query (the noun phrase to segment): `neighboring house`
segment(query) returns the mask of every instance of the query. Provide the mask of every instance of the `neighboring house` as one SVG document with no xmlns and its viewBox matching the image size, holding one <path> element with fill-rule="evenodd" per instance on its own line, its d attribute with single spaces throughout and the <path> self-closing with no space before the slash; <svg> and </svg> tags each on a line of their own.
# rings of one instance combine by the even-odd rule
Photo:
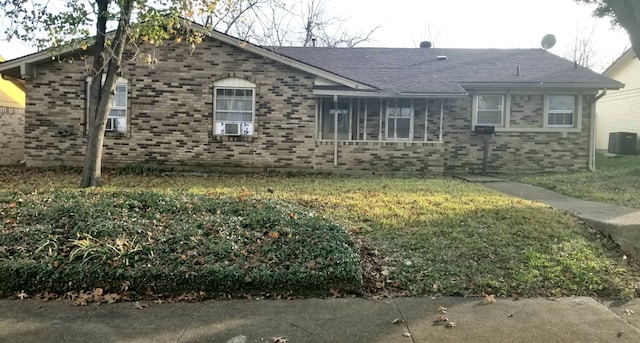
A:
<svg viewBox="0 0 640 343">
<path fill-rule="evenodd" d="M 20 79 L 8 77 L 2 77 L 0 80 L 0 165 L 7 165 L 16 164 L 24 159 L 24 128 L 25 118 L 24 114 L 25 102 L 24 82 Z M 5 61 L 0 55 L 0 62 Z"/>
<path fill-rule="evenodd" d="M 625 84 L 623 89 L 607 91 L 607 94 L 598 103 L 597 119 L 596 123 L 597 129 L 597 140 L 596 147 L 599 151 L 606 152 L 608 148 L 610 132 L 628 132 L 640 135 L 640 62 L 632 49 L 628 49 L 603 72 L 603 75 L 614 79 Z"/>
<path fill-rule="evenodd" d="M 222 167 L 260 170 L 277 169 L 314 170 L 345 172 L 385 172 L 440 173 L 452 171 L 478 171 L 482 169 L 483 137 L 473 132 L 476 125 L 494 125 L 497 131 L 490 144 L 489 171 L 503 172 L 516 171 L 531 172 L 587 169 L 593 157 L 594 145 L 591 123 L 595 112 L 594 98 L 601 90 L 620 88 L 622 84 L 539 49 L 509 49 L 277 48 L 263 48 L 214 31 L 194 52 L 183 44 L 169 42 L 149 52 L 158 62 L 147 66 L 142 51 L 126 53 L 107 126 L 103 162 L 105 166 L 138 163 Z M 30 166 L 70 165 L 81 166 L 84 157 L 88 83 L 85 70 L 91 63 L 91 58 L 83 59 L 80 48 L 63 54 L 59 62 L 42 52 L 0 64 L 0 73 L 25 79 L 28 97 L 26 115 L 26 163 Z"/>
</svg>

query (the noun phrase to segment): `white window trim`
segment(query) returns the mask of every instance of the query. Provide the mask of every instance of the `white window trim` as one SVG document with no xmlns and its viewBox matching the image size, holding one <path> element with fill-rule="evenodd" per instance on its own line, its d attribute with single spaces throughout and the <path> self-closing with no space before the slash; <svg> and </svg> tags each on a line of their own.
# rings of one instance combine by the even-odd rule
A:
<svg viewBox="0 0 640 343">
<path fill-rule="evenodd" d="M 124 121 L 125 119 L 125 130 L 123 131 L 113 130 L 109 132 L 126 133 L 129 131 L 129 90 L 128 79 L 122 77 L 118 77 L 116 81 L 116 90 L 118 86 L 125 86 L 125 106 L 117 106 L 111 105 L 111 110 L 124 110 L 125 112 Z M 85 126 L 88 122 L 90 105 L 90 91 L 92 79 L 90 76 L 85 79 L 86 85 L 86 121 Z M 107 76 L 103 74 L 101 83 L 102 81 L 103 85 Z M 121 117 L 111 116 L 109 112 L 108 118 L 123 118 Z"/>
<path fill-rule="evenodd" d="M 576 133 L 582 131 L 583 103 L 583 98 L 585 94 L 592 94 L 587 92 L 587 93 L 571 91 L 537 92 L 533 91 L 531 92 L 527 91 L 525 92 L 520 91 L 516 92 L 484 92 L 474 94 L 472 100 L 472 130 L 474 130 L 476 125 L 483 125 L 477 123 L 477 96 L 486 95 L 501 95 L 505 96 L 504 111 L 503 120 L 504 126 L 495 126 L 496 132 L 545 132 Z M 543 119 L 542 126 L 538 127 L 510 127 L 511 98 L 513 94 L 526 95 L 543 95 Z M 574 126 L 558 126 L 548 125 L 548 96 L 555 96 L 553 95 L 564 96 L 575 96 L 575 101 Z"/>
<path fill-rule="evenodd" d="M 581 121 L 581 117 L 582 107 L 580 102 L 583 96 L 579 95 L 577 100 L 576 96 L 571 94 L 545 94 L 544 99 L 544 123 L 545 127 L 550 128 L 573 128 L 577 127 L 577 124 Z M 550 112 L 549 105 L 549 98 L 554 96 L 573 97 L 572 125 L 555 125 L 557 124 L 550 125 L 548 121 Z M 561 111 L 555 111 L 552 113 L 569 113 L 566 111 L 559 110 Z"/>
<path fill-rule="evenodd" d="M 397 128 L 394 123 L 394 128 L 393 137 L 389 137 L 389 117 L 390 113 L 389 109 L 392 107 L 397 109 L 397 98 L 394 99 L 389 99 L 386 102 L 386 114 L 385 137 L 385 141 L 413 141 L 414 133 L 414 121 L 415 117 L 414 104 L 413 98 L 410 99 L 410 118 L 409 138 L 397 138 Z M 390 103 L 393 100 L 394 102 L 394 106 L 391 106 Z M 394 119 L 398 119 L 395 116 Z"/>
<path fill-rule="evenodd" d="M 217 121 L 216 117 L 217 111 L 216 107 L 217 99 L 217 92 L 219 89 L 252 90 L 252 98 L 251 102 L 252 106 L 251 115 L 251 123 L 252 133 L 249 135 L 244 135 L 241 133 L 235 136 L 255 137 L 256 135 L 255 119 L 256 111 L 256 84 L 247 80 L 233 77 L 217 80 L 213 84 L 213 116 L 212 134 L 215 136 L 228 136 L 230 135 L 216 133 L 216 125 Z M 239 122 L 233 121 L 229 123 L 245 123 L 243 122 Z"/>
<path fill-rule="evenodd" d="M 502 127 L 509 127 L 505 123 L 506 119 L 505 116 L 506 110 L 505 105 L 506 103 L 505 98 L 509 98 L 510 101 L 510 97 L 506 97 L 503 93 L 499 94 L 491 93 L 481 93 L 473 95 L 472 114 L 472 129 L 475 129 L 475 126 L 481 125 L 494 126 L 497 128 Z M 502 100 L 502 111 L 500 120 L 500 124 L 482 123 L 478 123 L 478 114 L 479 110 L 478 101 L 480 96 L 500 96 Z"/>
</svg>

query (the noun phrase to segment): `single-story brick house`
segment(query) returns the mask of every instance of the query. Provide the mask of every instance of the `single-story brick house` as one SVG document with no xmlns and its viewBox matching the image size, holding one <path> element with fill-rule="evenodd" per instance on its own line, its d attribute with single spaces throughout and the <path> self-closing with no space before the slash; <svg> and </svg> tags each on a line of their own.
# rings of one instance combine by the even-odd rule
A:
<svg viewBox="0 0 640 343">
<path fill-rule="evenodd" d="M 263 48 L 217 32 L 213 32 L 193 51 L 183 44 L 168 42 L 147 52 L 146 59 L 131 51 L 126 54 L 107 128 L 103 161 L 105 167 L 138 163 L 259 169 L 282 169 L 348 172 L 385 172 L 440 173 L 451 171 L 479 171 L 482 165 L 483 137 L 473 131 L 477 125 L 495 126 L 496 133 L 490 142 L 489 171 L 542 171 L 587 169 L 593 161 L 595 100 L 602 90 L 623 87 L 618 82 L 583 68 L 541 49 L 323 48 Z M 43 52 L 0 63 L 0 73 L 25 79 L 27 95 L 25 139 L 26 162 L 28 166 L 81 165 L 84 153 L 88 81 L 86 71 L 92 58 L 82 58 L 83 50 L 69 50 L 58 60 Z M 143 59 L 157 61 L 146 65 Z"/>
</svg>

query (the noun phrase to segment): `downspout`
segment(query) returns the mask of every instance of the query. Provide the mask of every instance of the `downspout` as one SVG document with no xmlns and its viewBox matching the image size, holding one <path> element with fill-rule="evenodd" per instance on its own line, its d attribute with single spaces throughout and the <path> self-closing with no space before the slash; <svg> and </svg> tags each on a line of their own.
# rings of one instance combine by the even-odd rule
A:
<svg viewBox="0 0 640 343">
<path fill-rule="evenodd" d="M 334 95 L 333 99 L 334 109 L 334 167 L 337 167 L 338 163 L 338 109 L 338 96 Z"/>
<path fill-rule="evenodd" d="M 599 94 L 598 94 L 590 104 L 590 110 L 591 116 L 590 125 L 589 148 L 589 158 L 588 169 L 592 172 L 596 171 L 595 161 L 596 139 L 596 129 L 597 123 L 596 108 L 596 102 L 607 94 L 607 90 L 606 88 Z"/>
</svg>

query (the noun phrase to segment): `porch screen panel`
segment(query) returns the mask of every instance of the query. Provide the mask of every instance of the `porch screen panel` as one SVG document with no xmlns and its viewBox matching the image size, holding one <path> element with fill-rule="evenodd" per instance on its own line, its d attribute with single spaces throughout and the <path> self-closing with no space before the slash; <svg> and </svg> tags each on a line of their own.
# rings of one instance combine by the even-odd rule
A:
<svg viewBox="0 0 640 343">
<path fill-rule="evenodd" d="M 404 140 L 411 139 L 411 131 L 413 113 L 410 99 L 399 99 L 389 101 L 388 116 L 387 139 L 400 139 Z"/>
<path fill-rule="evenodd" d="M 321 121 L 322 139 L 333 139 L 334 135 L 334 129 L 335 123 L 334 119 L 337 115 L 338 140 L 349 140 L 349 131 L 351 120 L 351 103 L 350 99 L 342 99 L 337 103 L 337 107 L 331 98 L 324 98 L 321 102 Z"/>
</svg>

